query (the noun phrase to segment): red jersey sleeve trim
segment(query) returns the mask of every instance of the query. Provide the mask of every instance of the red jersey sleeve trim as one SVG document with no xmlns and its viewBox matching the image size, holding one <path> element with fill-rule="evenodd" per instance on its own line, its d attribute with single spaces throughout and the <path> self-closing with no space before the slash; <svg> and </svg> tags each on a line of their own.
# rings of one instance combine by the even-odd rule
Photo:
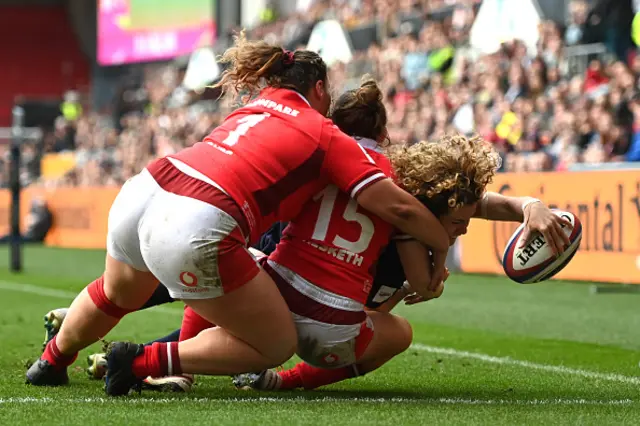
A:
<svg viewBox="0 0 640 426">
<path fill-rule="evenodd" d="M 376 172 L 376 173 L 372 175 L 361 180 L 355 184 L 349 192 L 351 197 L 355 199 L 361 192 L 369 186 L 383 179 L 389 178 L 385 174 L 380 172 Z"/>
</svg>

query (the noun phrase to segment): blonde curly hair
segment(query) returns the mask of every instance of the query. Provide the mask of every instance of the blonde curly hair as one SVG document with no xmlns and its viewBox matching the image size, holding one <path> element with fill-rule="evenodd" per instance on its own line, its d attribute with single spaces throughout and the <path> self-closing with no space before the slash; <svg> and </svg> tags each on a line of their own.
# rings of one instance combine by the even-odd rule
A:
<svg viewBox="0 0 640 426">
<path fill-rule="evenodd" d="M 393 146 L 388 150 L 387 155 L 393 166 L 398 182 L 403 188 L 423 202 L 437 217 L 466 205 L 473 204 L 481 199 L 488 185 L 501 164 L 501 159 L 495 150 L 479 136 L 469 138 L 456 134 L 445 136 L 436 142 L 422 142 L 409 146 Z"/>
</svg>

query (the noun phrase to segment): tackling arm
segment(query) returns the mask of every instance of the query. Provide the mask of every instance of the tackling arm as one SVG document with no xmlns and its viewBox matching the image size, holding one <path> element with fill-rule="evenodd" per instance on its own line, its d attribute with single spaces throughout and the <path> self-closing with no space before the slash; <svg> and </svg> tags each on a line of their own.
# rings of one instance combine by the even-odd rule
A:
<svg viewBox="0 0 640 426">
<path fill-rule="evenodd" d="M 428 300 L 440 297 L 444 289 L 444 281 L 441 281 L 435 290 L 428 290 L 432 280 L 433 271 L 432 260 L 428 248 L 416 240 L 397 241 L 397 250 L 408 282 L 412 291 L 416 293 L 425 300 Z"/>
<path fill-rule="evenodd" d="M 383 179 L 363 189 L 357 197 L 357 202 L 365 208 L 403 232 L 408 234 L 437 251 L 447 251 L 449 247 L 449 238 L 444 228 L 435 216 L 414 197 L 393 183 L 391 179 Z"/>
</svg>

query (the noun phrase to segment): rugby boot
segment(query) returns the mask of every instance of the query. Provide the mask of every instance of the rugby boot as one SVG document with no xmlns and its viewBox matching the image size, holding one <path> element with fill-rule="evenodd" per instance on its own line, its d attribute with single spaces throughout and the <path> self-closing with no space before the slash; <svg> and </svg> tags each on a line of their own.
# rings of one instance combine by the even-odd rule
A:
<svg viewBox="0 0 640 426">
<path fill-rule="evenodd" d="M 282 380 L 279 374 L 273 370 L 265 370 L 259 373 L 245 373 L 233 376 L 232 381 L 236 388 L 242 390 L 278 390 L 281 384 Z"/>
<path fill-rule="evenodd" d="M 105 378 L 105 392 L 111 396 L 118 396 L 127 395 L 132 389 L 141 392 L 142 380 L 135 376 L 132 370 L 133 359 L 144 352 L 144 345 L 127 342 L 114 342 L 109 344 L 106 355 L 107 365 L 107 372 Z"/>
<path fill-rule="evenodd" d="M 185 374 L 183 375 L 162 377 L 158 378 L 148 377 L 144 379 L 142 385 L 143 389 L 152 390 L 162 392 L 172 392 L 177 393 L 190 392 L 194 384 L 194 377 L 191 375 Z"/>
<path fill-rule="evenodd" d="M 107 370 L 107 365 L 106 354 L 102 353 L 97 353 L 88 356 L 87 359 L 88 368 L 85 370 L 87 374 L 90 379 L 100 380 L 103 379 L 106 374 Z"/>
<path fill-rule="evenodd" d="M 45 338 L 43 344 L 43 351 L 49 341 L 57 334 L 68 312 L 68 308 L 60 308 L 49 311 L 44 317 Z"/>
<path fill-rule="evenodd" d="M 48 360 L 39 359 L 33 363 L 26 373 L 26 384 L 29 384 L 37 386 L 59 386 L 68 384 L 69 379 L 66 367 L 57 370 Z"/>
</svg>

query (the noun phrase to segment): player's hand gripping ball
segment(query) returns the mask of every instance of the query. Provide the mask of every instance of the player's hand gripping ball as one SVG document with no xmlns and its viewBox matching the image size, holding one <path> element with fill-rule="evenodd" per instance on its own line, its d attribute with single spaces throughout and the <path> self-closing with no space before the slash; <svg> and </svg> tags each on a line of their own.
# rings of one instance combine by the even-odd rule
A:
<svg viewBox="0 0 640 426">
<path fill-rule="evenodd" d="M 529 234 L 528 240 L 524 245 L 520 244 L 526 224 L 520 225 L 511 237 L 504 251 L 502 262 L 504 270 L 507 276 L 516 282 L 524 284 L 535 283 L 550 279 L 565 267 L 571 260 L 579 248 L 582 236 L 582 226 L 578 217 L 569 212 L 556 210 L 552 212 L 572 224 L 570 225 L 563 223 L 562 230 L 568 238 L 570 244 L 559 256 L 555 255 L 552 249 L 540 232 L 535 231 Z"/>
</svg>

